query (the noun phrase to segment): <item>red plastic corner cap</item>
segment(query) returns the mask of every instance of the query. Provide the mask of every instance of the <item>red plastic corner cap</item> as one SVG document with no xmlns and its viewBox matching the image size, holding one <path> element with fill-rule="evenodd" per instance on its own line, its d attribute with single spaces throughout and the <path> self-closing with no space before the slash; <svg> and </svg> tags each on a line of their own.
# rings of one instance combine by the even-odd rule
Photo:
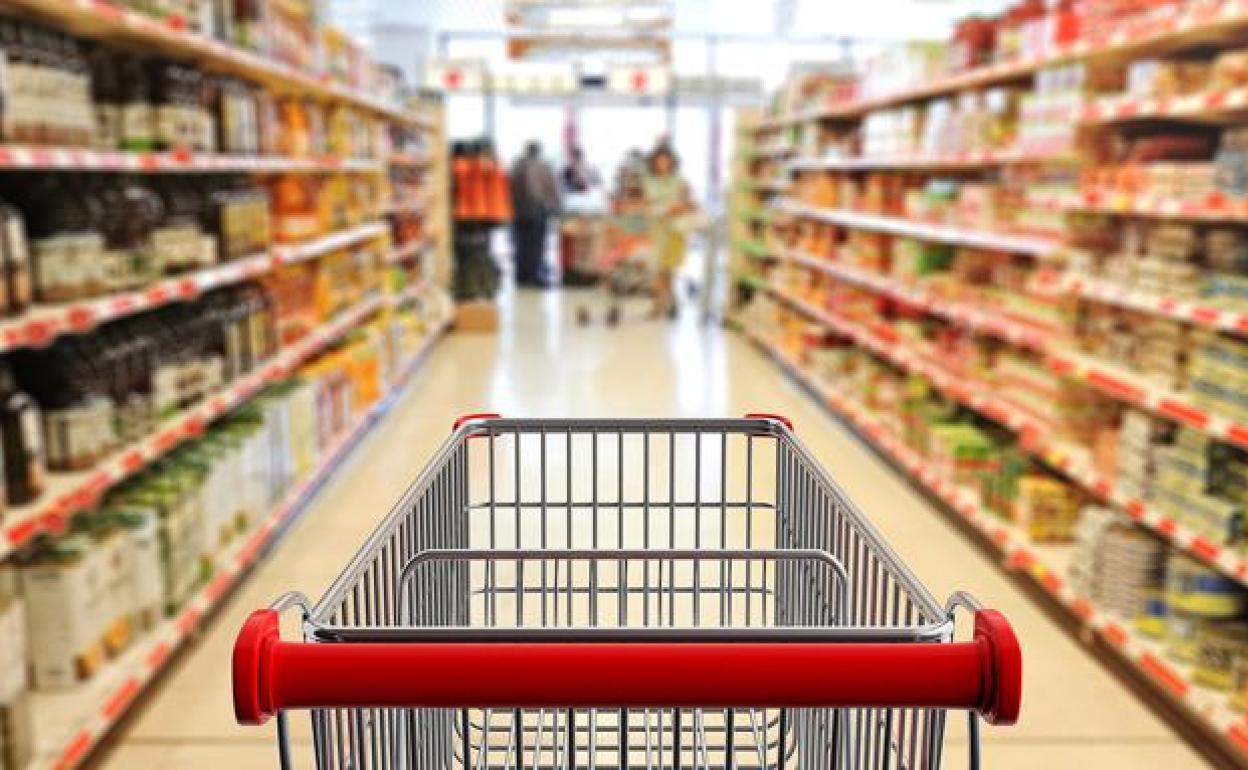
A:
<svg viewBox="0 0 1248 770">
<path fill-rule="evenodd" d="M 769 420 L 781 423 L 787 428 L 789 432 L 795 432 L 794 422 L 785 416 L 771 413 L 749 413 L 745 415 L 745 419 L 756 419 Z"/>
<path fill-rule="evenodd" d="M 271 685 L 271 652 L 273 645 L 280 641 L 280 625 L 278 613 L 274 610 L 257 610 L 248 617 L 239 633 L 233 650 L 232 663 L 234 709 L 237 721 L 245 725 L 261 725 L 273 716 Z"/>
<path fill-rule="evenodd" d="M 497 413 L 474 413 L 459 416 L 453 423 L 452 428 L 452 432 L 457 431 L 467 423 L 482 420 L 501 419 L 501 415 Z"/>
<path fill-rule="evenodd" d="M 1021 648 L 1017 638 L 1005 617 L 997 611 L 984 609 L 975 612 L 974 633 L 975 640 L 986 647 L 984 680 L 986 685 L 981 701 L 979 711 L 984 720 L 993 725 L 1011 725 L 1017 722 L 1021 707 L 1023 669 Z"/>
</svg>

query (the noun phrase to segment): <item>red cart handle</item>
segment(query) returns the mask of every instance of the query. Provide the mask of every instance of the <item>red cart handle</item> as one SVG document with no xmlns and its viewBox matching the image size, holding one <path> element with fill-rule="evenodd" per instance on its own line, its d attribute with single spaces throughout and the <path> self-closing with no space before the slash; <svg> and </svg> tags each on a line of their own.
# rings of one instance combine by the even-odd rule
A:
<svg viewBox="0 0 1248 770">
<path fill-rule="evenodd" d="M 896 707 L 974 709 L 992 724 L 1013 724 L 1018 718 L 1021 696 L 1022 661 L 1019 643 L 1004 616 L 988 609 L 976 612 L 973 641 L 958 643 L 696 642 L 513 642 L 305 643 L 280 641 L 277 611 L 260 609 L 249 617 L 238 636 L 233 655 L 234 708 L 239 723 L 260 725 L 280 710 L 306 708 L 439 708 L 458 707 L 537 708 L 660 708 Z"/>
</svg>

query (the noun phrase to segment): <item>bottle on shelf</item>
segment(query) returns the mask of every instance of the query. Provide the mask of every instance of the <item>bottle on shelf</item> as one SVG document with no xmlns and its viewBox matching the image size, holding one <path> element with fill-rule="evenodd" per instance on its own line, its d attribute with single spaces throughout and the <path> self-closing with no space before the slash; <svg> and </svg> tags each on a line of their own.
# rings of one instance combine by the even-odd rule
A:
<svg viewBox="0 0 1248 770">
<path fill-rule="evenodd" d="M 61 177 L 49 176 L 40 181 L 30 195 L 24 210 L 36 214 L 31 226 L 31 253 L 36 301 L 52 303 L 70 301 L 97 294 L 103 289 L 104 283 L 101 267 L 106 263 L 104 240 L 100 229 L 103 223 L 103 204 L 97 188 L 76 189 Z"/>
<path fill-rule="evenodd" d="M 142 59 L 134 56 L 125 56 L 119 60 L 121 119 L 121 134 L 119 148 L 132 151 L 150 151 L 156 148 L 156 119 L 147 67 Z"/>
<path fill-rule="evenodd" d="M 123 147 L 123 117 L 124 89 L 122 85 L 121 58 L 117 53 L 103 46 L 95 46 L 87 57 L 91 76 L 91 94 L 94 116 L 94 147 L 104 150 L 113 150 Z"/>
<path fill-rule="evenodd" d="M 25 221 L 21 211 L 6 200 L 0 199 L 0 262 L 3 272 L 2 288 L 0 288 L 0 315 L 20 315 L 32 302 L 33 284 L 30 252 Z"/>
<path fill-rule="evenodd" d="M 0 436 L 2 440 L 6 499 L 9 504 L 15 506 L 30 503 L 42 493 L 46 479 L 46 471 L 42 425 L 39 408 L 31 397 L 18 389 L 14 375 L 9 363 L 0 361 Z"/>
</svg>

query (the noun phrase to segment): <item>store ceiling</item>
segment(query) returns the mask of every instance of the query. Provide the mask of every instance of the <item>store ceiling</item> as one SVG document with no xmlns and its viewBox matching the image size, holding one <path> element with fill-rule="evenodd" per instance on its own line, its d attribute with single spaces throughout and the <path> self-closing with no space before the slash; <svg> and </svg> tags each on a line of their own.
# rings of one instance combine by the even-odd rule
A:
<svg viewBox="0 0 1248 770">
<path fill-rule="evenodd" d="M 998 11 L 1008 4 L 1005 0 L 872 0 L 869 12 L 852 0 L 674 0 L 678 32 L 689 34 L 755 35 L 832 36 L 881 40 L 946 37 L 954 20 L 973 12 Z M 361 17 L 370 16 L 373 23 L 393 22 L 417 25 L 435 30 L 500 31 L 504 29 L 503 0 L 427 0 L 415 3 L 405 0 L 337 0 L 336 9 L 340 14 L 357 16 L 349 21 L 366 27 L 371 25 Z"/>
</svg>

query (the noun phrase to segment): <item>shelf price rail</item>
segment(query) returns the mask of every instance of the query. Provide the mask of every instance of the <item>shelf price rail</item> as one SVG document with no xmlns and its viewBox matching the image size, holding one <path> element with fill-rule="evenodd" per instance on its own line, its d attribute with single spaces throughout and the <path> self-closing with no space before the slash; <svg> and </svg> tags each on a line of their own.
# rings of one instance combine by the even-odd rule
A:
<svg viewBox="0 0 1248 770">
<path fill-rule="evenodd" d="M 985 232 L 978 229 L 920 222 L 900 217 L 813 206 L 787 199 L 778 206 L 778 210 L 796 216 L 808 218 L 843 227 L 881 232 L 924 240 L 978 248 L 998 250 L 1043 257 L 1051 256 L 1059 251 L 1062 243 L 1054 239 L 1004 233 Z"/>
<path fill-rule="evenodd" d="M 223 173 L 227 172 L 286 173 L 382 172 L 386 166 L 386 161 L 377 159 L 327 156 L 305 158 L 269 155 L 238 155 L 182 151 L 142 152 L 96 150 L 85 148 L 25 146 L 0 144 L 0 171 L 89 171 L 143 173 Z"/>
</svg>

